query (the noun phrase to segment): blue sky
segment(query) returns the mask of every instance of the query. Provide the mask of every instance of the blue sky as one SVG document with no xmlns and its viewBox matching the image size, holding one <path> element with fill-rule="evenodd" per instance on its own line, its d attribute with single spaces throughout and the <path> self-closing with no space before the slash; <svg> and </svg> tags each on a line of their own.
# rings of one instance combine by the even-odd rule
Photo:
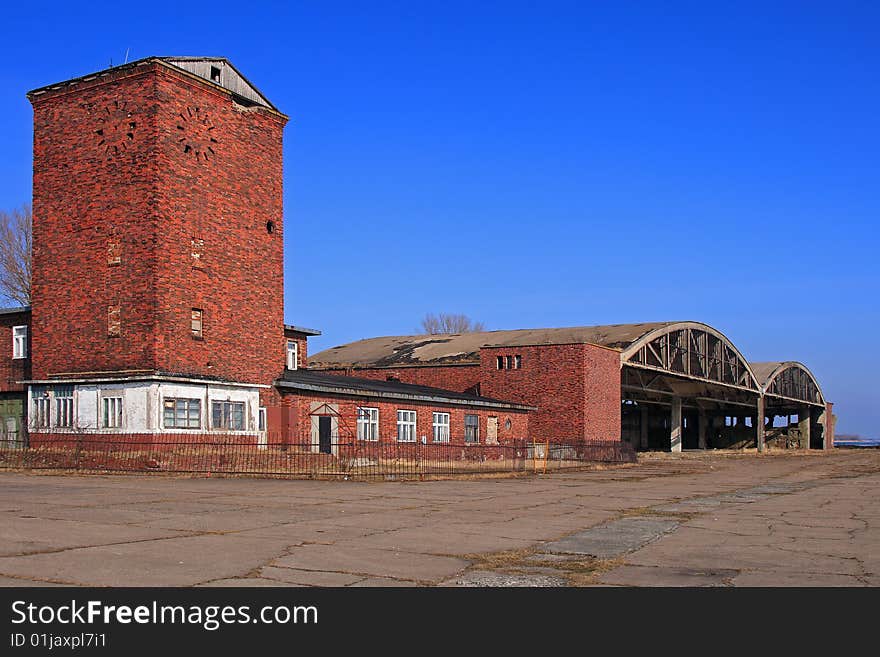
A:
<svg viewBox="0 0 880 657">
<path fill-rule="evenodd" d="M 364 337 L 414 332 L 425 312 L 465 313 L 494 329 L 692 319 L 707 322 L 727 334 L 750 360 L 803 360 L 816 374 L 839 415 L 838 431 L 880 436 L 880 400 L 872 374 L 880 369 L 878 292 L 879 131 L 880 9 L 875 3 L 749 2 L 726 3 L 447 2 L 179 3 L 57 3 L 47 0 L 36 11 L 21 3 L 4 8 L 6 65 L 0 69 L 0 207 L 11 208 L 31 199 L 31 114 L 25 91 L 122 62 L 151 55 L 225 55 L 291 119 L 285 135 L 286 321 L 324 330 L 309 348 L 314 351 Z"/>
</svg>

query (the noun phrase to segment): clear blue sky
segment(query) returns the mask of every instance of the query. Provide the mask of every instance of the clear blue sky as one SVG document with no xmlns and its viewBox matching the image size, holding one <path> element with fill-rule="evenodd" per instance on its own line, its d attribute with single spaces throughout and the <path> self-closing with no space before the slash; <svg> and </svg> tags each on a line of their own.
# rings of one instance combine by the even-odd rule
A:
<svg viewBox="0 0 880 657">
<path fill-rule="evenodd" d="M 413 332 L 426 312 L 463 312 L 495 329 L 685 319 L 703 320 L 725 332 L 751 360 L 801 359 L 814 371 L 839 413 L 838 431 L 880 436 L 879 351 L 872 343 L 878 335 L 878 212 L 880 208 L 880 55 L 880 10 L 875 2 L 598 3 L 438 2 L 186 3 L 60 3 L 48 0 L 34 10 L 21 1 L 4 7 L 4 66 L 0 67 L 0 207 L 10 208 L 31 199 L 31 112 L 25 91 L 116 64 L 150 55 L 225 55 L 291 118 L 285 143 L 286 321 L 324 330 L 311 344 L 312 352 L 363 337 Z"/>
</svg>

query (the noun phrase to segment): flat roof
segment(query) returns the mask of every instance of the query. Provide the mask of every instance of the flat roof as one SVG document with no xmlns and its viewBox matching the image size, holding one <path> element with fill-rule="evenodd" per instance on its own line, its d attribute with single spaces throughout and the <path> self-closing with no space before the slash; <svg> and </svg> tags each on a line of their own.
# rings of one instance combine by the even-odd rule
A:
<svg viewBox="0 0 880 657">
<path fill-rule="evenodd" d="M 20 307 L 4 308 L 0 308 L 0 315 L 5 315 L 25 313 L 29 313 L 31 310 L 30 306 L 22 306 Z"/>
<path fill-rule="evenodd" d="M 321 335 L 322 333 L 320 330 L 293 325 L 284 324 L 284 330 L 291 331 L 301 333 L 306 335 L 315 336 Z"/>
</svg>

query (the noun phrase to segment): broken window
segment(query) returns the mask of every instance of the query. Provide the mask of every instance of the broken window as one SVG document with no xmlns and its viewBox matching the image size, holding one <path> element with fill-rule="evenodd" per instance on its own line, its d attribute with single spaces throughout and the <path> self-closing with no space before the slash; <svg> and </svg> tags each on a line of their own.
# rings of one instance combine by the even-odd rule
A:
<svg viewBox="0 0 880 657">
<path fill-rule="evenodd" d="M 194 308 L 191 311 L 191 333 L 194 338 L 203 338 L 203 310 Z"/>
<path fill-rule="evenodd" d="M 191 253 L 192 267 L 195 269 L 203 269 L 203 262 L 204 248 L 205 244 L 204 239 L 193 237 L 191 241 Z"/>
<path fill-rule="evenodd" d="M 201 399 L 166 398 L 163 403 L 163 427 L 168 428 L 201 429 Z"/>
<path fill-rule="evenodd" d="M 112 266 L 121 264 L 121 254 L 122 248 L 120 242 L 114 240 L 109 242 L 108 241 L 107 252 L 107 265 Z"/>
</svg>

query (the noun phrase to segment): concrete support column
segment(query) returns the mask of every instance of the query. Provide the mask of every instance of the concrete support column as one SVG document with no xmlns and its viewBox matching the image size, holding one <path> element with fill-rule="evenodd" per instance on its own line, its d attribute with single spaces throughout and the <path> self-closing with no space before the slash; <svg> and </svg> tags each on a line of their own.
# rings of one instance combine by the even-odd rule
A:
<svg viewBox="0 0 880 657">
<path fill-rule="evenodd" d="M 756 438 L 757 452 L 763 452 L 765 448 L 765 433 L 764 398 L 762 394 L 758 399 L 757 404 L 757 415 L 755 423 Z"/>
<path fill-rule="evenodd" d="M 822 431 L 822 449 L 825 450 L 831 449 L 834 445 L 834 421 L 831 403 L 826 403 L 824 410 L 820 413 L 818 422 Z"/>
<path fill-rule="evenodd" d="M 708 418 L 704 410 L 700 409 L 698 413 L 698 443 L 699 449 L 707 449 L 707 440 Z"/>
<path fill-rule="evenodd" d="M 801 407 L 798 412 L 798 426 L 800 434 L 800 444 L 802 449 L 809 449 L 811 436 L 811 410 L 807 407 Z"/>
<path fill-rule="evenodd" d="M 682 401 L 680 397 L 675 396 L 672 400 L 670 429 L 671 452 L 681 452 L 682 448 Z"/>
<path fill-rule="evenodd" d="M 642 450 L 648 450 L 648 432 L 649 410 L 647 406 L 640 406 L 640 445 Z"/>
</svg>

